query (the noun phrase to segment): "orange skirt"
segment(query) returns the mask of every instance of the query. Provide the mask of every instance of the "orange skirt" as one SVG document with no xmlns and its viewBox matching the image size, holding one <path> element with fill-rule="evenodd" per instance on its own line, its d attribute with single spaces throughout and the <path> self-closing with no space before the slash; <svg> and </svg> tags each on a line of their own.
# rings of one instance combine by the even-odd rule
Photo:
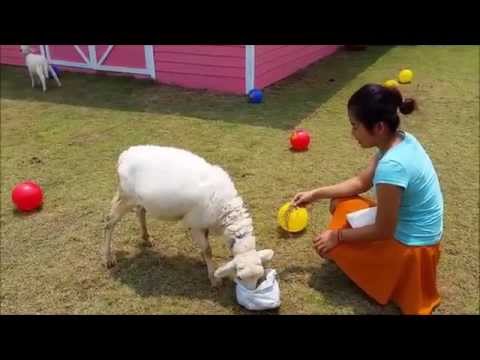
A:
<svg viewBox="0 0 480 360">
<path fill-rule="evenodd" d="M 344 273 L 364 291 L 379 303 L 384 305 L 391 301 L 397 304 L 404 314 L 431 314 L 432 310 L 441 302 L 436 285 L 436 271 L 440 254 L 440 248 L 438 244 L 430 246 L 407 246 L 393 238 L 384 240 L 362 243 L 341 243 L 328 253 L 328 258 L 334 261 Z M 373 201 L 358 196 L 339 200 L 328 228 L 333 229 L 350 228 L 345 214 L 376 205 Z"/>
</svg>

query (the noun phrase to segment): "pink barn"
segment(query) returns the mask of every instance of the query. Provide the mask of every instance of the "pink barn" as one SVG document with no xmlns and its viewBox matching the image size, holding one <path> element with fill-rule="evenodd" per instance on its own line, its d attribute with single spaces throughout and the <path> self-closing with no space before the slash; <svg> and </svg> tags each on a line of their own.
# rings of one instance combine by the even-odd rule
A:
<svg viewBox="0 0 480 360">
<path fill-rule="evenodd" d="M 100 72 L 129 74 L 133 76 L 151 78 L 160 83 L 177 85 L 188 88 L 205 89 L 236 94 L 246 94 L 254 87 L 262 89 L 290 75 L 314 62 L 331 54 L 338 49 L 339 45 L 174 45 L 38 45 L 33 48 L 45 55 L 52 64 L 58 65 L 65 70 L 85 72 Z M 18 45 L 0 45 L 0 64 L 24 65 L 24 60 Z"/>
</svg>

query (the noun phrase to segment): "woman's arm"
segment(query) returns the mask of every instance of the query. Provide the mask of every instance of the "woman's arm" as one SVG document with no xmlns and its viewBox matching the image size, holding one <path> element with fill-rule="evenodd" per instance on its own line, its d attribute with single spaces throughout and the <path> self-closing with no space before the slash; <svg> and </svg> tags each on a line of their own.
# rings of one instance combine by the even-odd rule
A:
<svg viewBox="0 0 480 360">
<path fill-rule="evenodd" d="M 342 229 L 340 242 L 349 242 L 364 241 L 381 240 L 393 237 L 395 231 L 403 188 L 394 185 L 386 184 L 378 184 L 376 188 L 377 192 L 377 214 L 375 224 L 354 229 Z"/>
<path fill-rule="evenodd" d="M 382 240 L 390 238 L 394 236 L 395 229 L 397 222 L 403 188 L 394 185 L 384 184 L 378 184 L 376 188 L 377 192 L 377 214 L 375 224 L 353 229 L 331 230 L 327 230 L 323 232 L 314 239 L 314 246 L 320 256 L 325 256 L 325 254 L 339 243 L 343 242 L 350 243 L 365 241 Z"/>
<path fill-rule="evenodd" d="M 363 170 L 356 176 L 343 182 L 334 185 L 322 187 L 309 191 L 301 192 L 295 195 L 293 199 L 293 204 L 296 206 L 304 206 L 314 201 L 322 199 L 329 199 L 345 197 L 356 195 L 368 191 L 372 186 L 373 178 L 378 160 L 376 155 L 370 159 L 367 168 Z"/>
</svg>

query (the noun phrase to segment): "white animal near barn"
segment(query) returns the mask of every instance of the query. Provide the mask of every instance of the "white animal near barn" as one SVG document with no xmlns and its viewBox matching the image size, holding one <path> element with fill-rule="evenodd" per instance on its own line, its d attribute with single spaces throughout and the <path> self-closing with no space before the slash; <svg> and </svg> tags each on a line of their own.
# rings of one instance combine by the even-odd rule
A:
<svg viewBox="0 0 480 360">
<path fill-rule="evenodd" d="M 43 92 L 47 90 L 46 82 L 49 77 L 49 70 L 54 78 L 58 86 L 61 87 L 61 83 L 58 78 L 56 73 L 43 55 L 33 53 L 29 45 L 21 45 L 20 50 L 25 57 L 25 61 L 32 83 L 32 88 L 36 87 L 35 86 L 35 75 L 38 77 L 41 83 Z"/>
</svg>

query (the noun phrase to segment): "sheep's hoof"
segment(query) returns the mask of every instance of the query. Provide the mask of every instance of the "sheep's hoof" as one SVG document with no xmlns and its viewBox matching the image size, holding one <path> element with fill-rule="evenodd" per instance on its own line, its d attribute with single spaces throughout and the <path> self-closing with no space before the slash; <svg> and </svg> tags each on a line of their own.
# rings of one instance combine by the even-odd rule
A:
<svg viewBox="0 0 480 360">
<path fill-rule="evenodd" d="M 211 278 L 210 276 L 211 287 L 214 288 L 220 288 L 222 286 L 223 282 L 223 280 L 218 278 L 216 278 L 212 276 Z"/>
<path fill-rule="evenodd" d="M 107 268 L 111 268 L 115 266 L 117 262 L 115 257 L 112 256 L 108 258 L 105 261 L 105 265 Z"/>
<path fill-rule="evenodd" d="M 143 239 L 142 245 L 145 247 L 153 247 L 153 243 L 150 238 L 149 236 L 141 238 Z"/>
</svg>

